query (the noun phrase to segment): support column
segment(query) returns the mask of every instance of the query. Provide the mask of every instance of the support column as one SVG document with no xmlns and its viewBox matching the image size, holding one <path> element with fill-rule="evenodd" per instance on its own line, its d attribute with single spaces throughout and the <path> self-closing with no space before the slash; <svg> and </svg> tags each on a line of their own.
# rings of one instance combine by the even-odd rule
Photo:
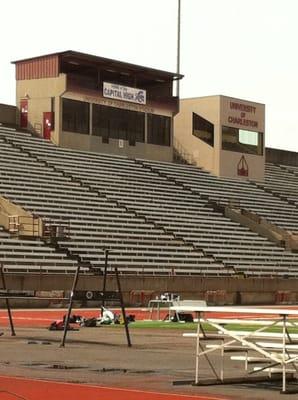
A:
<svg viewBox="0 0 298 400">
<path fill-rule="evenodd" d="M 147 145 L 148 141 L 148 115 L 147 113 L 143 114 L 145 115 L 145 124 L 144 139 L 144 143 L 146 143 Z"/>
<path fill-rule="evenodd" d="M 93 110 L 92 103 L 89 103 L 89 149 L 91 152 L 92 148 L 92 139 L 93 123 Z"/>
<path fill-rule="evenodd" d="M 15 332 L 13 320 L 10 307 L 9 299 L 6 297 L 5 299 L 9 320 L 11 332 L 11 336 L 15 336 L 16 335 Z M 5 290 L 7 292 L 7 288 L 6 284 L 5 275 L 3 269 L 3 265 L 1 262 L 0 267 L 0 269 L 2 282 L 3 290 Z M 7 293 L 5 294 L 7 295 Z"/>
<path fill-rule="evenodd" d="M 196 347 L 196 356 L 195 375 L 195 384 L 198 384 L 199 380 L 199 366 L 200 348 L 200 337 L 201 319 L 201 314 L 199 311 L 198 318 L 197 336 Z"/>
<path fill-rule="evenodd" d="M 286 358 L 286 320 L 287 318 L 284 314 L 283 316 L 283 342 L 282 365 L 282 392 L 285 393 L 286 391 L 286 362 L 285 364 Z"/>
<path fill-rule="evenodd" d="M 74 278 L 72 287 L 69 300 L 69 305 L 67 315 L 64 321 L 64 328 L 63 337 L 61 342 L 60 347 L 65 347 L 65 344 L 68 327 L 71 314 L 72 310 L 73 301 L 74 293 L 75 293 L 79 277 L 80 269 L 80 264 L 78 264 Z"/>
</svg>

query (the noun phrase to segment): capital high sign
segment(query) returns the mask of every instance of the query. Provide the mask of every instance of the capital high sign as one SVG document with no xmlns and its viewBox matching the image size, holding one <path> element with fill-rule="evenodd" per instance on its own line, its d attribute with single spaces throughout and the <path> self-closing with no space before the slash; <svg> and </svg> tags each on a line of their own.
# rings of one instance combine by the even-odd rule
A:
<svg viewBox="0 0 298 400">
<path fill-rule="evenodd" d="M 130 102 L 139 104 L 144 105 L 146 104 L 146 91 L 141 89 L 124 86 L 107 82 L 103 82 L 103 97 Z"/>
</svg>

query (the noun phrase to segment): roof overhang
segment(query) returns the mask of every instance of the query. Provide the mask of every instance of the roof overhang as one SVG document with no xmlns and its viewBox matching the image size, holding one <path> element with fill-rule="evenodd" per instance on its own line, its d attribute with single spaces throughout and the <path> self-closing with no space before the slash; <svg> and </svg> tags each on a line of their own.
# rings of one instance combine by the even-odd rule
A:
<svg viewBox="0 0 298 400">
<path fill-rule="evenodd" d="M 61 64 L 61 62 L 68 63 L 79 66 L 93 66 L 99 68 L 103 68 L 107 70 L 115 70 L 119 72 L 146 76 L 156 79 L 166 80 L 168 81 L 179 80 L 183 78 L 183 75 L 166 71 L 156 69 L 111 59 L 88 54 L 70 50 L 66 51 L 55 53 L 19 60 L 13 61 L 12 64 L 18 64 L 18 63 L 36 60 L 46 57 L 53 56 L 58 56 Z"/>
</svg>

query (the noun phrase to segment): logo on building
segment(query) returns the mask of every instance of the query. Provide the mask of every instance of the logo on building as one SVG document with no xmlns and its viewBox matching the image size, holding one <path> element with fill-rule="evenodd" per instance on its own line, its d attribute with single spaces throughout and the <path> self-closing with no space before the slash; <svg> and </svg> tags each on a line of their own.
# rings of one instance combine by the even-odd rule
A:
<svg viewBox="0 0 298 400">
<path fill-rule="evenodd" d="M 137 93 L 136 92 L 135 98 L 136 102 L 137 102 L 141 104 L 145 104 L 145 99 L 144 92 L 145 91 L 141 90 Z"/>
<path fill-rule="evenodd" d="M 237 172 L 238 176 L 243 176 L 247 177 L 249 172 L 248 164 L 243 154 L 239 161 L 237 167 Z"/>
<path fill-rule="evenodd" d="M 111 83 L 107 82 L 103 82 L 103 97 L 120 100 L 123 101 L 131 102 L 144 105 L 146 104 L 146 91 L 138 88 L 129 87 Z"/>
</svg>

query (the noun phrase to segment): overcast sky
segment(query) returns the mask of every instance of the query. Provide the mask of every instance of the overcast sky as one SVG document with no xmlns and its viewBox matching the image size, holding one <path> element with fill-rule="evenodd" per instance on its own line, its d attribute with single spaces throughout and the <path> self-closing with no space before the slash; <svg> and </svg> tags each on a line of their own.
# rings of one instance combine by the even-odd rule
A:
<svg viewBox="0 0 298 400">
<path fill-rule="evenodd" d="M 298 53 L 297 49 L 298 29 L 298 0 L 182 0 L 181 35 L 181 72 L 185 77 L 181 83 L 181 98 L 221 94 L 259 102 L 266 104 L 266 146 L 298 151 Z M 53 0 L 49 1 L 39 0 L 10 0 L 0 2 L 1 18 L 0 29 L 1 45 L 0 68 L 0 103 L 15 104 L 14 66 L 9 63 L 14 60 L 65 50 L 74 50 L 175 72 L 176 68 L 177 0 Z"/>
</svg>

